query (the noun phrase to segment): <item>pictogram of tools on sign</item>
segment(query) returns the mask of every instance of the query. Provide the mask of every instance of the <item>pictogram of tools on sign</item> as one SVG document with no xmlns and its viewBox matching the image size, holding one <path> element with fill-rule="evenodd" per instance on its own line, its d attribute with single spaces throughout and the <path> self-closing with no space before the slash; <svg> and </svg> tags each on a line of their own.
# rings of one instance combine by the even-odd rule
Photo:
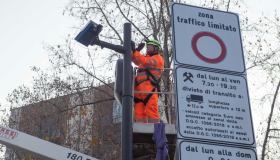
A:
<svg viewBox="0 0 280 160">
<path fill-rule="evenodd" d="M 188 81 L 188 80 L 193 83 L 193 79 L 192 81 L 193 76 L 192 73 L 188 72 L 186 72 L 182 75 L 185 77 L 184 82 Z"/>
</svg>

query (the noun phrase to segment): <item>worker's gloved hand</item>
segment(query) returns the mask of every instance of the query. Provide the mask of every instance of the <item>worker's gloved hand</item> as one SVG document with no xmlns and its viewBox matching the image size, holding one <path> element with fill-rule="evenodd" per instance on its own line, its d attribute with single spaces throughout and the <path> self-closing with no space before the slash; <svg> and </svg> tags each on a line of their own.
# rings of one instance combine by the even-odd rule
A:
<svg viewBox="0 0 280 160">
<path fill-rule="evenodd" d="M 144 48 L 145 44 L 146 43 L 141 43 L 137 45 L 139 46 L 135 49 L 138 51 L 140 51 Z"/>
<path fill-rule="evenodd" d="M 135 52 L 135 42 L 133 41 L 131 41 L 131 48 L 132 52 Z"/>
</svg>

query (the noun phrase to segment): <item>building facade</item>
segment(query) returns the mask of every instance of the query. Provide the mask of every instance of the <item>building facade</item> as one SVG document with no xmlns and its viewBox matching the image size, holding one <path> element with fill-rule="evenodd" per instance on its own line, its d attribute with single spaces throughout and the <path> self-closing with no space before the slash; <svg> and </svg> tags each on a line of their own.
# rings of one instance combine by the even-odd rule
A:
<svg viewBox="0 0 280 160">
<path fill-rule="evenodd" d="M 112 94 L 112 88 L 105 86 L 101 86 L 101 87 L 89 89 L 81 92 L 52 99 L 14 109 L 12 110 L 10 120 L 10 127 L 45 140 L 70 148 L 98 159 L 115 160 L 120 159 L 121 139 L 121 106 L 116 103 Z M 41 159 L 32 154 L 22 151 L 18 151 L 8 148 L 6 152 L 6 159 L 10 160 L 25 159 Z"/>
</svg>

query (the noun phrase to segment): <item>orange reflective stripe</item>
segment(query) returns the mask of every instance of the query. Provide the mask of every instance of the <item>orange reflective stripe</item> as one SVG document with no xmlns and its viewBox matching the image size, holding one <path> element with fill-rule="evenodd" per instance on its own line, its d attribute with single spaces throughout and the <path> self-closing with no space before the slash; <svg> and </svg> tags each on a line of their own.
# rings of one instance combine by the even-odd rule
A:
<svg viewBox="0 0 280 160">
<path fill-rule="evenodd" d="M 141 67 L 158 68 L 163 68 L 164 62 L 162 56 L 159 55 L 149 56 L 148 55 L 144 56 L 138 51 L 136 51 L 133 53 L 132 60 L 133 62 L 141 68 Z"/>
<path fill-rule="evenodd" d="M 159 78 L 161 76 L 162 72 L 161 70 L 150 70 L 151 74 L 155 76 L 157 78 Z"/>
<path fill-rule="evenodd" d="M 136 60 L 135 58 L 134 63 L 139 64 L 139 60 L 137 58 Z"/>
<path fill-rule="evenodd" d="M 162 73 L 162 70 L 157 68 L 154 68 L 150 69 L 152 68 L 147 68 L 150 72 L 151 74 L 155 76 L 155 78 L 159 79 Z M 137 76 L 136 77 L 137 81 L 142 80 L 147 80 L 148 74 L 145 70 L 144 72 L 142 67 L 141 69 L 143 70 L 141 72 L 137 72 Z"/>
<path fill-rule="evenodd" d="M 148 78 L 146 74 L 142 75 L 137 75 L 135 78 L 135 85 L 138 84 L 142 83 L 142 82 L 147 80 L 147 78 Z"/>
<path fill-rule="evenodd" d="M 146 72 L 139 72 L 138 71 L 137 76 L 146 76 L 147 75 Z"/>
<path fill-rule="evenodd" d="M 162 70 L 160 69 L 154 68 L 156 69 L 148 69 L 152 75 L 153 74 L 155 77 L 159 78 L 162 72 Z M 140 71 L 142 72 L 137 72 L 137 77 L 145 77 L 145 79 L 148 75 L 146 71 Z"/>
<path fill-rule="evenodd" d="M 159 79 L 160 77 L 160 75 L 154 75 L 156 79 Z"/>
<path fill-rule="evenodd" d="M 146 70 L 150 71 L 148 72 L 155 78 L 154 82 L 155 81 L 158 79 L 160 79 L 164 66 L 164 61 L 163 57 L 159 55 L 155 55 L 151 57 L 149 56 L 144 56 L 139 53 L 141 52 L 134 52 L 133 58 L 133 62 L 138 63 L 135 65 L 138 65 L 139 69 L 137 72 L 137 75 L 135 79 L 136 81 L 135 80 L 136 84 L 138 82 L 144 81 L 151 78 L 149 74 L 148 74 Z"/>
<path fill-rule="evenodd" d="M 159 69 L 150 69 L 150 71 L 156 74 L 161 74 L 163 72 Z"/>
<path fill-rule="evenodd" d="M 146 67 L 150 68 L 151 66 L 151 60 L 149 58 L 148 63 Z"/>
<path fill-rule="evenodd" d="M 143 80 L 139 80 L 135 81 L 135 86 L 136 86 L 147 80 L 148 79 L 141 79 Z M 135 91 L 136 91 L 136 90 L 135 89 Z"/>
<path fill-rule="evenodd" d="M 151 68 L 155 68 L 157 64 L 157 62 L 155 58 L 151 58 L 153 59 L 149 59 L 148 62 L 148 66 L 146 67 Z"/>
<path fill-rule="evenodd" d="M 154 66 L 157 66 L 157 63 L 156 59 L 153 59 L 154 63 Z"/>
</svg>

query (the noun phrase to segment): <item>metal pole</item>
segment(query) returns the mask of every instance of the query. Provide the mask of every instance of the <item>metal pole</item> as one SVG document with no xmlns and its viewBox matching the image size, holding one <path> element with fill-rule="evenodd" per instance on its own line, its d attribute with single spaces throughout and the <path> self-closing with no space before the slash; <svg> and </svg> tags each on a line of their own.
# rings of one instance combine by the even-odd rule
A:
<svg viewBox="0 0 280 160">
<path fill-rule="evenodd" d="M 132 160 L 132 98 L 133 100 L 132 91 L 132 75 L 131 56 L 132 58 L 131 51 L 131 24 L 129 23 L 125 23 L 124 26 L 124 49 L 125 53 L 124 53 L 123 74 L 123 85 L 122 106 L 123 107 L 122 114 L 122 143 L 122 160 Z"/>
<path fill-rule="evenodd" d="M 125 51 L 124 50 L 123 46 L 119 45 L 115 45 L 104 41 L 99 40 L 97 41 L 93 44 L 98 45 L 102 48 L 104 48 L 104 47 L 115 51 L 119 53 L 124 54 Z"/>
</svg>

